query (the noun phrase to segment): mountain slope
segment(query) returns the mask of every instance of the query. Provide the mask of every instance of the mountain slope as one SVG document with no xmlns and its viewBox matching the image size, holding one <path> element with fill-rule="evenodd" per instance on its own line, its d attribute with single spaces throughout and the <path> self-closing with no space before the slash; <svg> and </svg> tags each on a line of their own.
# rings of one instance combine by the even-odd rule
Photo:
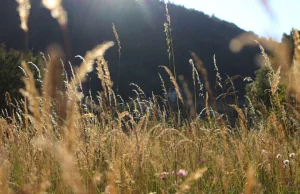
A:
<svg viewBox="0 0 300 194">
<path fill-rule="evenodd" d="M 84 55 L 87 50 L 106 40 L 115 40 L 112 28 L 112 22 L 116 26 L 121 42 L 122 50 L 120 70 L 120 76 L 119 93 L 126 98 L 131 95 L 129 83 L 137 83 L 149 96 L 153 90 L 156 94 L 161 92 L 160 81 L 157 73 L 161 72 L 168 87 L 168 75 L 158 66 L 169 64 L 164 27 L 166 19 L 165 3 L 155 0 L 144 1 L 128 0 L 64 0 L 64 6 L 68 13 L 71 45 L 73 55 Z M 171 16 L 172 32 L 177 73 L 183 75 L 191 84 L 191 68 L 189 64 L 191 50 L 199 55 L 208 71 L 210 83 L 214 84 L 215 76 L 213 61 L 213 55 L 216 54 L 217 64 L 223 77 L 225 73 L 231 76 L 233 75 L 252 76 L 255 69 L 255 57 L 260 51 L 256 48 L 246 48 L 237 54 L 232 53 L 228 47 L 231 40 L 245 31 L 235 25 L 207 15 L 201 12 L 187 9 L 181 6 L 169 4 L 169 12 Z M 29 21 L 29 47 L 37 52 L 46 50 L 47 46 L 55 41 L 63 45 L 63 36 L 57 23 L 46 9 L 42 7 L 40 1 L 32 1 L 32 9 Z M 0 10 L 1 23 L 0 42 L 4 42 L 11 48 L 24 49 L 24 36 L 19 26 L 19 19 L 16 10 L 16 2 L 9 0 L 3 0 Z M 107 53 L 106 58 L 108 60 L 113 80 L 116 86 L 118 63 L 118 48 L 116 46 Z M 87 87 L 100 90 L 100 83 L 93 72 Z M 243 85 L 237 83 L 237 87 L 241 92 L 240 96 L 243 96 Z M 74 59 L 74 65 L 80 62 Z"/>
</svg>

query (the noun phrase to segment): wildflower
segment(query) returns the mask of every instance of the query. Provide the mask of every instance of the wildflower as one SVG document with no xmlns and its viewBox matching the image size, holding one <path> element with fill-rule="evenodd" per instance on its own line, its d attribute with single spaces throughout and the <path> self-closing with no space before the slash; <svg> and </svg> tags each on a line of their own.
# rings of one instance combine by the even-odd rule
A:
<svg viewBox="0 0 300 194">
<path fill-rule="evenodd" d="M 295 157 L 295 153 L 290 153 L 289 156 L 290 158 L 294 158 Z"/>
<path fill-rule="evenodd" d="M 113 187 L 110 185 L 108 185 L 105 189 L 104 193 L 106 194 L 110 194 L 111 192 L 112 189 L 113 191 Z"/>
<path fill-rule="evenodd" d="M 264 155 L 268 154 L 268 152 L 266 150 L 262 149 L 261 153 Z"/>
<path fill-rule="evenodd" d="M 282 155 L 281 154 L 277 154 L 276 157 L 278 159 L 282 157 Z"/>
<path fill-rule="evenodd" d="M 206 158 L 204 156 L 200 161 L 201 163 L 205 163 L 206 162 Z"/>
<path fill-rule="evenodd" d="M 289 160 L 284 160 L 283 163 L 284 165 L 288 165 L 289 164 Z"/>
<path fill-rule="evenodd" d="M 182 169 L 180 169 L 177 173 L 178 176 L 187 176 L 188 172 L 186 170 Z"/>
<path fill-rule="evenodd" d="M 167 175 L 170 173 L 167 172 L 162 172 L 161 174 L 161 178 L 160 176 L 161 180 L 166 180 L 167 179 Z"/>
</svg>

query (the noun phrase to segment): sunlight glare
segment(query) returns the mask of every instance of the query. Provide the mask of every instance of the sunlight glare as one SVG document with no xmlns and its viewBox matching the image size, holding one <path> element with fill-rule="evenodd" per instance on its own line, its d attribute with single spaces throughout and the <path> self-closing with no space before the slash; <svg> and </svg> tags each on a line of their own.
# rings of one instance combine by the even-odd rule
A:
<svg viewBox="0 0 300 194">
<path fill-rule="evenodd" d="M 61 0 L 43 0 L 43 2 L 42 0 L 43 4 L 47 9 L 52 10 L 59 6 L 61 4 Z"/>
<path fill-rule="evenodd" d="M 52 12 L 51 13 L 51 14 L 53 18 L 57 19 L 60 25 L 63 26 L 67 23 L 67 14 L 65 10 L 64 9 L 61 4 L 62 2 L 62 0 L 42 0 L 43 5 Z"/>
</svg>

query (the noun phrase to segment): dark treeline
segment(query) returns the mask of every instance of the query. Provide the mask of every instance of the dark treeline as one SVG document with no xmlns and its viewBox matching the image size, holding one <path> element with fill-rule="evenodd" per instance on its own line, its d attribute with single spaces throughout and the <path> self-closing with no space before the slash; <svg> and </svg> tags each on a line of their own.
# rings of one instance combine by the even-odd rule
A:
<svg viewBox="0 0 300 194">
<path fill-rule="evenodd" d="M 111 23 L 115 24 L 121 43 L 122 48 L 121 52 L 119 94 L 125 98 L 133 94 L 130 83 L 136 83 L 144 90 L 147 95 L 151 95 L 152 91 L 159 95 L 162 91 L 158 71 L 164 77 L 167 87 L 171 86 L 168 75 L 159 66 L 164 65 L 169 67 L 170 63 L 168 57 L 164 24 L 166 20 L 165 4 L 158 0 L 140 1 L 128 0 L 64 0 L 64 6 L 68 13 L 68 21 L 72 55 L 84 55 L 87 50 L 91 49 L 96 45 L 106 40 L 115 40 Z M 234 24 L 226 22 L 213 16 L 209 16 L 201 12 L 187 9 L 181 6 L 168 4 L 170 14 L 176 67 L 177 74 L 183 75 L 191 87 L 192 70 L 189 62 L 191 51 L 196 53 L 201 59 L 208 72 L 210 82 L 214 86 L 215 74 L 213 62 L 213 55 L 215 54 L 221 76 L 225 79 L 225 73 L 229 75 L 253 76 L 255 71 L 258 67 L 255 62 L 256 56 L 260 53 L 258 47 L 245 47 L 240 53 L 232 53 L 229 48 L 229 44 L 232 39 L 245 32 Z M 58 24 L 51 16 L 49 11 L 43 8 L 40 1 L 31 1 L 32 5 L 31 14 L 29 20 L 29 47 L 34 53 L 45 52 L 50 43 L 58 43 L 63 45 L 63 36 Z M 0 9 L 0 43 L 4 42 L 8 48 L 24 50 L 24 32 L 19 28 L 20 23 L 18 14 L 16 10 L 17 4 L 12 0 L 3 0 Z M 118 47 L 116 46 L 107 52 L 106 59 L 109 63 L 111 73 L 116 89 L 118 65 Z M 86 89 L 92 88 L 94 92 L 101 89 L 101 85 L 95 73 L 91 73 L 90 78 L 86 84 Z M 244 97 L 244 86 L 240 79 L 236 84 L 240 97 Z M 80 63 L 79 59 L 72 59 L 75 65 Z"/>
</svg>

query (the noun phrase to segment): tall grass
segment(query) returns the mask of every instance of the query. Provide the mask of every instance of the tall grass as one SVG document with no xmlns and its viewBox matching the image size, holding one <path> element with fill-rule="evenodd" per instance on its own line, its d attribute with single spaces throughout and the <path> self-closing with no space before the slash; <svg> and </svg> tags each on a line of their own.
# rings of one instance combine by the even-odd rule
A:
<svg viewBox="0 0 300 194">
<path fill-rule="evenodd" d="M 1 139 L 0 144 L 0 189 L 1 193 L 130 193 L 298 193 L 300 180 L 299 165 L 300 160 L 299 145 L 299 108 L 288 104 L 282 104 L 279 100 L 275 101 L 264 116 L 253 107 L 251 101 L 242 109 L 236 104 L 231 106 L 238 114 L 233 128 L 225 116 L 220 115 L 215 107 L 216 100 L 207 79 L 207 73 L 199 57 L 193 52 L 193 60 L 189 61 L 193 68 L 194 89 L 197 81 L 200 90 L 194 98 L 189 94 L 187 105 L 179 90 L 179 86 L 174 75 L 167 67 L 163 67 L 169 75 L 184 109 L 196 109 L 190 101 L 196 105 L 198 95 L 205 97 L 205 107 L 206 117 L 187 113 L 184 123 L 174 116 L 167 97 L 167 91 L 163 82 L 164 97 L 154 95 L 147 100 L 141 88 L 134 84 L 138 98 L 132 100 L 133 105 L 123 101 L 117 101 L 108 69 L 108 65 L 103 56 L 106 50 L 113 46 L 113 42 L 107 42 L 87 52 L 85 57 L 80 57 L 83 61 L 79 68 L 74 71 L 71 80 L 65 75 L 64 64 L 60 59 L 64 57 L 63 51 L 56 47 L 49 50 L 50 58 L 46 61 L 47 65 L 44 78 L 41 91 L 36 88 L 36 81 L 26 62 L 21 63 L 25 73 L 24 80 L 25 86 L 21 91 L 25 99 L 20 102 L 12 102 L 8 93 L 7 101 L 11 111 L 6 114 L 10 119 L 0 118 Z M 92 71 L 95 59 L 97 64 L 97 73 L 104 90 L 99 94 L 96 102 L 86 96 L 86 104 L 79 89 L 87 73 Z M 278 100 L 277 88 L 280 79 L 279 70 L 269 76 L 272 86 L 271 96 Z M 295 34 L 296 43 L 294 64 L 299 65 L 299 35 Z M 234 78 L 228 78 L 223 85 L 217 72 L 217 84 L 225 87 Z M 200 75 L 204 78 L 205 87 L 201 84 Z M 227 96 L 233 87 L 220 96 Z M 249 126 L 250 119 L 255 119 L 253 126 Z M 296 84 L 291 91 L 299 92 Z M 268 57 L 262 50 L 266 61 Z M 87 107 L 91 104 L 92 108 Z"/>
</svg>

